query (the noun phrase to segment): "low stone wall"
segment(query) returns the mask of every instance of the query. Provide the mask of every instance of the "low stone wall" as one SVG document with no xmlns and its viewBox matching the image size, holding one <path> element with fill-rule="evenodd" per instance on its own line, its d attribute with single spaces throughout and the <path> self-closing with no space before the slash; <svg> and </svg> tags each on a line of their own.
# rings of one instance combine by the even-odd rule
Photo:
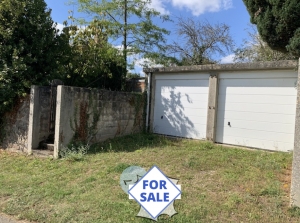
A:
<svg viewBox="0 0 300 223">
<path fill-rule="evenodd" d="M 1 134 L 3 137 L 1 144 L 1 147 L 8 150 L 22 152 L 26 152 L 27 148 L 28 138 L 28 131 L 29 115 L 30 97 L 29 95 L 24 98 L 19 100 L 11 111 L 6 113 L 4 117 L 4 128 L 0 131 L 3 131 L 3 134 Z"/>
<path fill-rule="evenodd" d="M 116 92 L 105 90 L 91 89 L 63 86 L 58 86 L 57 93 L 56 127 L 55 132 L 55 156 L 57 155 L 59 148 L 67 145 L 73 141 L 83 141 L 87 143 L 93 143 L 103 141 L 109 138 L 113 138 L 117 136 L 140 132 L 143 130 L 144 124 L 143 114 L 145 101 L 142 94 L 122 92 Z"/>
</svg>

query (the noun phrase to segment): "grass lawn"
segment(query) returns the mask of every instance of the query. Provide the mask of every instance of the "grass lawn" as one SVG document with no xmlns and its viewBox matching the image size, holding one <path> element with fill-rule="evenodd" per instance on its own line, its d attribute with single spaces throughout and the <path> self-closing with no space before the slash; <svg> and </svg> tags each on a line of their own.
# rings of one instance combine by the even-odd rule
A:
<svg viewBox="0 0 300 223">
<path fill-rule="evenodd" d="M 25 219 L 38 222 L 52 222 L 56 223 L 83 222 L 91 223 L 96 222 L 153 222 L 152 220 L 135 217 L 139 210 L 139 204 L 133 200 L 129 200 L 127 195 L 123 192 L 119 184 L 120 175 L 124 169 L 131 165 L 137 165 L 149 170 L 153 165 L 157 165 L 164 173 L 170 177 L 178 179 L 183 191 L 181 200 L 175 200 L 175 210 L 179 213 L 170 218 L 165 215 L 159 217 L 158 222 L 267 222 L 300 222 L 300 209 L 289 208 L 290 179 L 292 159 L 292 154 L 278 152 L 274 153 L 262 151 L 241 149 L 218 146 L 205 142 L 189 140 L 174 140 L 154 135 L 137 134 L 108 141 L 92 148 L 89 154 L 80 159 L 67 159 L 53 160 L 8 153 L 4 151 L 0 151 L 0 212 L 16 216 L 20 219 Z"/>
</svg>

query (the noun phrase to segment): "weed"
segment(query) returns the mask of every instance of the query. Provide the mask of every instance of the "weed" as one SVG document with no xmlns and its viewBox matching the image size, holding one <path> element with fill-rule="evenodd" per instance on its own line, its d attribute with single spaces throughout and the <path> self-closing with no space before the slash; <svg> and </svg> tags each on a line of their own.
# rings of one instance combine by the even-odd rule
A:
<svg viewBox="0 0 300 223">
<path fill-rule="evenodd" d="M 95 177 L 87 177 L 89 178 L 85 179 L 84 183 L 89 183 L 93 182 L 97 180 Z"/>
<path fill-rule="evenodd" d="M 269 184 L 264 188 L 260 191 L 259 195 L 261 196 L 265 195 L 272 196 L 279 196 L 281 191 L 280 188 L 280 182 L 269 182 Z"/>
<path fill-rule="evenodd" d="M 203 143 L 203 148 L 209 150 L 214 149 L 216 146 L 211 142 L 207 141 Z"/>
<path fill-rule="evenodd" d="M 300 217 L 300 208 L 298 207 L 292 207 L 288 209 L 288 210 L 291 215 L 291 216 L 296 217 Z"/>
<path fill-rule="evenodd" d="M 71 162 L 77 161 L 81 161 L 83 160 L 85 155 L 87 154 L 90 147 L 88 146 L 90 145 L 83 145 L 77 146 L 71 145 L 68 147 L 63 147 L 59 152 L 59 157 L 68 161 L 73 161 Z"/>
<path fill-rule="evenodd" d="M 130 164 L 123 163 L 119 163 L 121 164 L 118 164 L 112 168 L 110 170 L 117 173 L 121 173 L 127 168 L 131 166 Z"/>
<path fill-rule="evenodd" d="M 197 167 L 198 163 L 197 164 L 197 159 L 195 157 L 192 157 L 188 158 L 184 164 L 184 166 L 188 167 L 189 168 L 193 168 Z"/>
</svg>

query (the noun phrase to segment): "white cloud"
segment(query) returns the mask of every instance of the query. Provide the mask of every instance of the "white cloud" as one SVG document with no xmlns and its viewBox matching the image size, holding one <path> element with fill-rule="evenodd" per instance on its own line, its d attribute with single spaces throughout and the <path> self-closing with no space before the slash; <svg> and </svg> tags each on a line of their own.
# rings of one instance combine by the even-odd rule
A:
<svg viewBox="0 0 300 223">
<path fill-rule="evenodd" d="M 231 54 L 227 56 L 226 56 L 221 59 L 220 63 L 223 64 L 233 63 L 234 61 L 235 54 Z"/>
<path fill-rule="evenodd" d="M 55 28 L 58 29 L 59 29 L 59 34 L 61 34 L 63 30 L 63 28 L 67 27 L 66 26 L 60 23 L 57 23 Z M 82 30 L 86 29 L 87 26 L 82 25 L 78 25 L 76 26 L 80 29 L 78 30 Z"/>
<path fill-rule="evenodd" d="M 141 77 L 145 77 L 145 73 L 143 71 L 143 67 L 139 66 L 140 65 L 135 65 L 133 70 L 130 70 L 131 73 L 133 73 L 137 74 Z"/>
<path fill-rule="evenodd" d="M 173 6 L 178 8 L 181 9 L 186 9 L 190 11 L 191 11 L 194 16 L 198 16 L 205 13 L 206 12 L 217 12 L 222 10 L 226 10 L 232 7 L 232 0 L 171 0 Z M 163 0 L 155 0 L 158 1 L 165 1 Z"/>
<path fill-rule="evenodd" d="M 148 59 L 140 58 L 139 59 L 139 55 L 134 55 L 132 56 L 128 59 L 132 61 L 129 62 L 131 62 L 135 65 L 134 66 L 133 70 L 130 70 L 131 73 L 135 73 L 141 75 L 139 76 L 144 77 L 145 75 L 143 71 L 143 69 L 144 65 L 147 60 Z"/>
<path fill-rule="evenodd" d="M 130 72 L 139 74 L 142 77 L 146 76 L 145 75 L 144 71 L 143 73 L 143 68 L 148 67 L 146 68 L 163 67 L 162 65 L 158 64 L 156 64 L 150 60 L 145 58 L 139 57 L 141 56 L 137 54 L 132 56 L 131 55 L 128 59 L 130 63 L 131 61 L 134 65 L 134 67 Z"/>
<path fill-rule="evenodd" d="M 163 1 L 166 2 L 170 1 L 168 0 L 152 0 L 150 6 L 152 8 L 164 15 L 167 15 L 171 13 L 169 11 L 165 9 L 165 4 L 164 6 Z"/>
<path fill-rule="evenodd" d="M 57 29 L 59 29 L 59 33 L 62 33 L 62 31 L 65 26 L 63 24 L 59 23 L 57 23 L 56 28 Z"/>
<path fill-rule="evenodd" d="M 171 2 L 172 5 L 177 8 L 182 9 L 186 9 L 189 11 L 191 11 L 194 16 L 198 16 L 207 12 L 217 12 L 222 10 L 226 10 L 233 7 L 233 0 L 152 0 L 151 4 L 150 6 L 156 10 L 163 14 L 170 14 L 170 11 L 166 9 L 165 3 Z"/>
<path fill-rule="evenodd" d="M 232 8 L 233 6 L 232 0 L 223 0 L 223 8 L 226 10 Z"/>
</svg>

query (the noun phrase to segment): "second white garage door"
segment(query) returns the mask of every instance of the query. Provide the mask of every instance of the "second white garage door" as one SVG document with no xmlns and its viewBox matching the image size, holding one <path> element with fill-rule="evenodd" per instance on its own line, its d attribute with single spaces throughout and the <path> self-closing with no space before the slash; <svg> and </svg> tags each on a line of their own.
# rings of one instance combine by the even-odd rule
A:
<svg viewBox="0 0 300 223">
<path fill-rule="evenodd" d="M 206 138 L 207 107 L 208 103 L 208 81 L 209 75 L 199 74 L 193 75 L 156 75 L 155 99 L 154 110 L 153 131 L 156 133 L 167 135 L 198 139 L 202 139 Z"/>
<path fill-rule="evenodd" d="M 296 99 L 297 90 L 296 89 L 297 76 L 296 72 L 290 71 L 271 71 L 273 72 L 251 73 L 239 75 L 237 74 L 221 74 L 219 77 L 219 91 L 218 106 L 217 127 L 216 142 L 271 150 L 288 151 L 293 149 L 295 121 Z"/>
</svg>

